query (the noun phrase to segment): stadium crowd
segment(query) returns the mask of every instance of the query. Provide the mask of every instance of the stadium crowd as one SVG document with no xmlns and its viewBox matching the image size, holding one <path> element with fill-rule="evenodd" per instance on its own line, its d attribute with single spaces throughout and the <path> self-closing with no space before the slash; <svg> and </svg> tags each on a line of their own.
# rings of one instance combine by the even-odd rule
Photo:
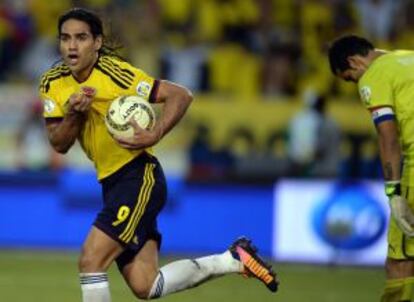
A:
<svg viewBox="0 0 414 302">
<path fill-rule="evenodd" d="M 342 84 L 331 76 L 325 52 L 328 42 L 341 33 L 352 32 L 362 34 L 380 46 L 387 48 L 414 48 L 414 25 L 412 16 L 414 1 L 408 0 L 182 0 L 68 0 L 55 1 L 35 0 L 2 0 L 0 4 L 0 83 L 25 83 L 37 85 L 39 75 L 59 59 L 56 47 L 56 29 L 54 25 L 59 14 L 73 6 L 82 6 L 98 11 L 110 25 L 106 30 L 114 46 L 124 46 L 119 50 L 123 56 L 155 77 L 166 78 L 184 85 L 197 93 L 232 96 L 241 96 L 245 99 L 287 102 L 292 99 L 299 99 L 309 91 L 328 98 L 339 97 L 357 100 L 356 91 L 352 85 Z M 371 169 L 378 160 L 370 137 L 348 135 L 347 140 L 351 147 L 346 160 L 339 159 L 338 169 L 321 176 L 342 176 L 379 177 L 379 169 Z M 249 165 L 252 154 L 246 151 L 242 159 L 228 147 L 225 152 L 232 156 L 223 156 L 223 152 L 217 157 L 215 152 L 208 158 L 223 168 L 237 161 L 238 171 L 246 169 L 248 175 L 254 174 Z M 278 162 L 274 156 L 265 158 L 259 174 L 269 167 L 269 161 L 276 160 L 278 169 L 272 169 L 271 177 L 283 174 L 309 176 L 311 169 L 284 168 L 286 152 Z M 276 134 L 271 144 L 276 144 L 281 140 L 289 144 L 289 128 L 283 133 Z M 200 138 L 196 138 L 190 151 L 192 160 L 201 157 L 193 152 L 200 149 Z M 248 142 L 250 133 L 241 133 L 236 137 Z M 364 161 L 363 152 L 370 154 L 368 161 Z M 199 134 L 206 135 L 201 125 Z M 305 166 L 314 161 L 313 157 Z M 201 166 L 210 163 L 206 161 Z"/>
<path fill-rule="evenodd" d="M 411 48 L 414 42 L 413 36 L 412 11 L 413 1 L 405 0 L 294 0 L 138 0 L 69 0 L 55 1 L 33 0 L 2 0 L 0 4 L 0 81 L 37 80 L 37 76 L 57 57 L 55 46 L 56 30 L 52 25 L 61 12 L 72 6 L 84 6 L 99 11 L 111 24 L 109 31 L 115 33 L 116 43 L 122 41 L 125 57 L 153 75 L 169 78 L 185 85 L 196 91 L 257 95 L 293 96 L 310 85 L 320 93 L 328 94 L 347 93 L 329 74 L 324 51 L 327 42 L 340 33 L 351 32 L 363 34 L 374 41 L 376 45 Z"/>
</svg>

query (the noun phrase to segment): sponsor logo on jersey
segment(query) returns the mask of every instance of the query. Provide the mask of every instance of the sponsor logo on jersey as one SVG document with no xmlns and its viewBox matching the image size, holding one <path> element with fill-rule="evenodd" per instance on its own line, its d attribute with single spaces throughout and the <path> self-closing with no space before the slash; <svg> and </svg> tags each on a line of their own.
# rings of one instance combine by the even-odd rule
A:
<svg viewBox="0 0 414 302">
<path fill-rule="evenodd" d="M 146 81 L 142 81 L 140 82 L 139 82 L 136 88 L 137 95 L 146 98 L 148 98 L 150 94 L 151 89 L 151 85 L 147 82 Z"/>
</svg>

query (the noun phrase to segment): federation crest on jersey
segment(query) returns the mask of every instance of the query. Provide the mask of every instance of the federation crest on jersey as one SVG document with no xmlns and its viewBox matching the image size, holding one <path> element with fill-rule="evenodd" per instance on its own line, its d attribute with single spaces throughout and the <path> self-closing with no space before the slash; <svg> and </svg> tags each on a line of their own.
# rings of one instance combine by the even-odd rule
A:
<svg viewBox="0 0 414 302">
<path fill-rule="evenodd" d="M 140 96 L 146 98 L 148 98 L 150 94 L 151 89 L 151 85 L 147 82 L 146 81 L 142 81 L 140 82 L 139 82 L 136 88 L 136 91 L 139 97 Z"/>
<path fill-rule="evenodd" d="M 370 87 L 366 86 L 363 86 L 360 90 L 360 96 L 362 100 L 366 106 L 369 106 L 371 102 L 371 91 Z"/>
<path fill-rule="evenodd" d="M 53 100 L 49 99 L 45 99 L 44 102 L 44 111 L 49 114 L 53 112 L 56 106 L 55 102 Z"/>
</svg>

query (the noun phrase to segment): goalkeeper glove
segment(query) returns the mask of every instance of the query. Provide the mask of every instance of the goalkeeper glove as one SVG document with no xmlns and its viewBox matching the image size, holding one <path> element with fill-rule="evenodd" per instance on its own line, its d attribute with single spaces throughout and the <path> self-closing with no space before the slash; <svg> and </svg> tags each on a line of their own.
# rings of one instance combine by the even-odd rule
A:
<svg viewBox="0 0 414 302">
<path fill-rule="evenodd" d="M 401 190 L 400 181 L 389 181 L 385 183 L 385 192 L 389 199 L 389 203 L 391 211 L 391 215 L 394 219 L 398 226 L 406 236 L 414 237 L 414 215 L 405 198 L 401 196 Z"/>
</svg>

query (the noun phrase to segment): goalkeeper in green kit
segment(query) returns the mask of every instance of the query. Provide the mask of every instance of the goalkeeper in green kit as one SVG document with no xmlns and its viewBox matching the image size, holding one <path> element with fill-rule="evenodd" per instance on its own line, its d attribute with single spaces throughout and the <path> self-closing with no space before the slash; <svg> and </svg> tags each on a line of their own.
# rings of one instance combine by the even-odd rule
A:
<svg viewBox="0 0 414 302">
<path fill-rule="evenodd" d="M 357 83 L 361 99 L 366 108 L 370 111 L 378 136 L 379 149 L 385 181 L 385 191 L 389 199 L 391 214 L 388 233 L 388 247 L 386 265 L 386 283 L 381 302 L 413 301 L 414 275 L 414 141 L 414 52 L 401 50 L 389 51 L 376 49 L 367 39 L 353 35 L 348 35 L 335 40 L 331 45 L 329 51 L 329 59 L 332 72 L 341 79 Z M 400 168 L 403 161 L 403 169 Z"/>
</svg>

